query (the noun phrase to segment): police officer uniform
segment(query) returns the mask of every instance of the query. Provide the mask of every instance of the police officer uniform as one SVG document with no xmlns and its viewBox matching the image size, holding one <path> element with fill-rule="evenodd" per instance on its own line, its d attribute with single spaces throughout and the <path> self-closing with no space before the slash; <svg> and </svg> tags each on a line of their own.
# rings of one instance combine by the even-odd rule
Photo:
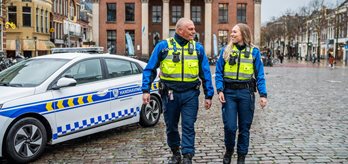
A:
<svg viewBox="0 0 348 164">
<path fill-rule="evenodd" d="M 206 100 L 207 99 L 211 99 L 214 93 L 211 77 L 209 64 L 203 47 L 200 43 L 193 41 L 188 41 L 177 34 L 173 37 L 162 41 L 157 44 L 150 58 L 148 63 L 143 72 L 142 90 L 144 94 L 150 92 L 150 85 L 157 75 L 156 70 L 159 67 L 161 71 L 160 73 L 161 93 L 164 110 L 164 117 L 166 125 L 167 143 L 173 152 L 177 153 L 179 147 L 181 146 L 181 150 L 183 155 L 189 154 L 192 157 L 195 151 L 194 142 L 195 144 L 195 137 L 194 124 L 197 118 L 198 107 L 199 103 L 198 98 L 200 92 L 199 88 L 202 80 Z M 178 132 L 178 123 L 181 114 L 182 120 L 182 142 Z"/>
<path fill-rule="evenodd" d="M 243 157 L 248 153 L 250 130 L 253 118 L 255 106 L 255 97 L 254 93 L 257 87 L 260 97 L 267 97 L 267 93 L 265 84 L 264 71 L 259 48 L 235 45 L 234 46 L 228 60 L 223 59 L 224 48 L 221 50 L 219 59 L 216 65 L 216 78 L 215 76 L 217 92 L 223 92 L 225 97 L 225 102 L 222 106 L 222 114 L 224 126 L 226 152 L 233 153 L 235 142 L 237 127 L 239 131 L 238 135 L 237 152 L 239 157 Z"/>
</svg>

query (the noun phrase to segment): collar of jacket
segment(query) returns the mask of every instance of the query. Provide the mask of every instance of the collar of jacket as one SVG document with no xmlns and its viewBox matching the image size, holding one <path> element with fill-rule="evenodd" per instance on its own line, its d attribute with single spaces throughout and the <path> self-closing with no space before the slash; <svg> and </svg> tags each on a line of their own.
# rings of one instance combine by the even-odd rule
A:
<svg viewBox="0 0 348 164">
<path fill-rule="evenodd" d="M 177 43 L 180 43 L 178 44 L 182 47 L 186 45 L 189 41 L 188 41 L 176 33 L 175 34 L 174 39 L 175 39 Z"/>
<path fill-rule="evenodd" d="M 237 44 L 235 45 L 239 51 L 241 51 L 246 48 L 246 45 L 245 44 L 241 45 Z"/>
</svg>

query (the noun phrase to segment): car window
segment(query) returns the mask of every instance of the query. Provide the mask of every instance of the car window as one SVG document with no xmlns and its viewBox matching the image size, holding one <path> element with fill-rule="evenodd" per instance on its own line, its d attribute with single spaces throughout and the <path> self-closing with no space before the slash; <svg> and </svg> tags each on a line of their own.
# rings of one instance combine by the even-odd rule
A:
<svg viewBox="0 0 348 164">
<path fill-rule="evenodd" d="M 62 76 L 63 77 L 69 77 L 74 78 L 77 82 L 77 84 L 81 84 L 91 82 L 97 81 L 103 79 L 100 61 L 99 59 L 93 59 L 89 60 L 86 60 L 78 63 L 71 67 L 67 70 L 65 72 Z"/>
<path fill-rule="evenodd" d="M 118 77 L 141 73 L 141 72 L 136 65 L 136 64 L 129 61 L 116 59 L 105 59 L 105 60 L 107 67 L 108 73 L 110 78 Z"/>
<path fill-rule="evenodd" d="M 29 60 L 25 60 L 16 64 L 13 66 L 5 70 L 0 73 L 0 86 L 26 87 L 34 87 L 39 85 L 43 82 L 49 77 L 66 63 L 68 62 L 68 60 L 62 59 L 33 59 Z"/>
<path fill-rule="evenodd" d="M 132 70 L 133 74 L 137 74 L 142 73 L 142 72 L 137 65 L 138 64 L 132 63 L 131 62 Z"/>
</svg>

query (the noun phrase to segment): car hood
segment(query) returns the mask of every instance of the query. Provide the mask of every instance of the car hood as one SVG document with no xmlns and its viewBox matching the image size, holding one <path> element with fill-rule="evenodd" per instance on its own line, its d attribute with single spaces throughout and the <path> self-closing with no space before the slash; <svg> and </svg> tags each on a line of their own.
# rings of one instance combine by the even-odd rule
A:
<svg viewBox="0 0 348 164">
<path fill-rule="evenodd" d="M 8 87 L 0 86 L 0 104 L 1 104 L 8 101 L 24 97 L 32 95 L 35 93 L 35 88 L 24 88 L 12 87 Z"/>
</svg>

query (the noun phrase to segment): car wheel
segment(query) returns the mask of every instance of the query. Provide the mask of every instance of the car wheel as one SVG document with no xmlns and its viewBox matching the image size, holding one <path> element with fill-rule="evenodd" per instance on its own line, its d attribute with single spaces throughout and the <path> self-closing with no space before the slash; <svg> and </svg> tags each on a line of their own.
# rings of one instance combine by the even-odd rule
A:
<svg viewBox="0 0 348 164">
<path fill-rule="evenodd" d="M 12 161 L 20 163 L 26 163 L 34 160 L 41 155 L 46 145 L 47 141 L 47 135 L 46 130 L 43 124 L 38 120 L 31 117 L 21 119 L 14 124 L 10 129 L 6 138 L 6 150 L 7 154 Z"/>
<path fill-rule="evenodd" d="M 144 105 L 142 105 L 142 108 L 140 114 L 140 122 L 139 122 L 141 126 L 146 127 L 150 127 L 156 125 L 160 118 L 161 111 L 162 105 L 161 107 L 161 103 L 159 100 L 156 96 L 151 95 L 150 101 L 148 104 Z"/>
</svg>

